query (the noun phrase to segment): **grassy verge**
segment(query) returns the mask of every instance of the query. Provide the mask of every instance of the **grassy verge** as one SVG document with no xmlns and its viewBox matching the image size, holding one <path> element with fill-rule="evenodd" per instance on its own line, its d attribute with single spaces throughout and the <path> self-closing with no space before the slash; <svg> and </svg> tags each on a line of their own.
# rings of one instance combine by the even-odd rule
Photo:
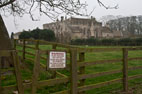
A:
<svg viewBox="0 0 142 94">
<path fill-rule="evenodd" d="M 122 59 L 122 52 L 120 51 L 116 51 L 118 52 L 103 52 L 85 53 L 85 61 L 94 61 L 101 60 L 118 59 Z M 91 73 L 95 73 L 109 71 L 118 69 L 122 69 L 122 62 L 117 62 L 119 63 L 105 64 L 100 64 L 92 66 L 87 66 L 85 70 L 86 75 L 87 74 Z M 88 94 L 109 94 L 113 92 L 111 91 L 122 90 L 122 83 L 116 83 L 118 84 L 114 84 L 106 86 L 99 88 L 93 89 L 86 92 Z M 107 75 L 94 78 L 88 79 L 85 82 L 86 85 L 92 84 L 96 84 L 98 83 L 107 81 L 112 80 L 118 78 L 122 78 L 122 73 L 116 73 L 118 74 Z M 54 92 L 64 90 L 69 88 L 70 86 L 70 84 L 60 84 L 62 85 L 58 85 L 49 87 L 47 86 L 42 88 L 37 91 L 37 94 L 50 94 Z M 31 79 L 32 76 L 33 62 L 26 60 L 26 64 L 29 70 L 31 70 L 31 72 L 26 70 L 22 70 L 22 75 L 23 81 L 29 79 Z M 16 81 L 14 76 L 5 76 L 3 79 L 2 85 L 5 86 L 15 84 Z M 129 57 L 142 57 L 142 51 L 129 51 Z M 51 74 L 47 72 L 48 73 L 42 72 L 40 74 L 39 80 L 45 80 L 50 79 Z M 129 61 L 129 67 L 139 66 L 142 65 L 141 61 L 139 60 L 135 61 Z M 129 86 L 132 86 L 138 83 L 142 83 L 142 79 L 137 79 L 129 81 Z M 142 74 L 142 70 L 139 69 L 134 71 L 129 71 L 129 76 L 140 74 Z M 51 47 L 53 46 L 40 45 L 40 49 L 45 50 L 53 48 Z M 62 71 L 57 71 L 62 73 L 65 75 L 69 76 L 70 74 L 70 72 L 65 70 L 60 70 Z M 105 48 L 107 47 L 100 47 L 94 46 L 96 47 L 90 46 L 92 47 L 85 47 L 88 48 Z M 35 53 L 35 51 L 30 49 L 26 49 L 26 51 L 30 52 Z M 30 89 L 29 89 L 25 91 L 25 94 L 30 94 Z M 34 58 L 34 56 L 26 55 L 26 57 L 35 59 Z M 46 60 L 41 60 L 41 63 L 46 64 Z M 108 48 L 115 48 L 111 46 L 110 46 Z M 21 49 L 23 48 L 17 47 L 17 49 Z M 42 56 L 47 57 L 47 55 L 44 55 Z M 20 52 L 19 55 L 22 55 Z M 57 49 L 61 49 L 63 48 L 59 48 Z"/>
</svg>

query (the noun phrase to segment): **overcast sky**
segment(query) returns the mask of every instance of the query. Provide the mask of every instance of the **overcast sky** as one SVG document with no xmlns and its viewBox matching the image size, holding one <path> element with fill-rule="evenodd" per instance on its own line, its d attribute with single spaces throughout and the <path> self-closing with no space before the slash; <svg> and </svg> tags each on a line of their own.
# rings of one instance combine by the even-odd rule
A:
<svg viewBox="0 0 142 94">
<path fill-rule="evenodd" d="M 88 13 L 92 11 L 95 7 L 94 13 L 93 11 L 92 16 L 93 16 L 97 19 L 99 19 L 103 16 L 108 15 L 121 15 L 123 16 L 142 15 L 142 0 L 101 0 L 107 7 L 107 5 L 110 6 L 114 6 L 118 4 L 119 9 L 106 9 L 102 7 L 101 8 L 97 2 L 97 0 L 86 0 L 87 4 L 88 4 L 87 11 L 88 9 Z M 30 15 L 25 15 L 21 18 L 19 18 L 19 17 L 14 20 L 15 19 L 11 16 L 7 17 L 3 17 L 4 19 L 4 21 L 8 30 L 9 34 L 11 34 L 11 32 L 18 32 L 23 30 L 23 29 L 25 30 L 34 29 L 38 27 L 42 29 L 42 26 L 43 24 L 53 22 L 52 20 L 45 16 L 42 16 L 40 19 L 40 21 L 32 21 L 29 16 Z M 85 0 L 80 0 L 84 2 Z"/>
</svg>

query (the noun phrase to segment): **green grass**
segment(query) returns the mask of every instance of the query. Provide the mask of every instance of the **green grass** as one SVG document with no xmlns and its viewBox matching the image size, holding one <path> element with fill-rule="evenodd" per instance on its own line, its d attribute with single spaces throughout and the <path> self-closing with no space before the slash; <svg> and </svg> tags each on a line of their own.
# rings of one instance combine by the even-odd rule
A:
<svg viewBox="0 0 142 94">
<path fill-rule="evenodd" d="M 118 51 L 114 52 L 100 52 L 86 53 L 85 56 L 85 61 L 91 61 L 115 59 L 122 59 L 122 53 L 121 51 Z M 92 66 L 87 66 L 85 70 L 86 75 L 87 74 L 92 73 L 96 73 L 101 72 L 110 71 L 118 69 L 122 69 L 122 62 L 116 62 L 118 63 L 106 64 L 100 64 Z M 106 86 L 100 88 L 96 88 L 88 91 L 85 93 L 90 94 L 110 94 L 111 91 L 118 90 L 122 90 L 122 88 L 123 88 L 121 83 L 116 83 L 118 84 L 114 84 Z M 94 78 L 88 79 L 85 82 L 86 85 L 92 84 L 96 84 L 98 83 L 107 81 L 119 78 L 122 78 L 122 73 L 116 73 L 118 74 L 106 75 Z M 60 85 L 52 86 L 48 87 L 48 86 L 42 88 L 37 91 L 37 94 L 50 94 L 56 91 L 59 91 L 67 89 L 70 87 L 70 84 L 62 84 Z M 5 76 L 5 77 L 2 84 L 3 86 L 15 84 L 16 81 L 14 76 Z M 27 70 L 22 70 L 22 80 L 31 79 L 32 75 L 32 72 L 30 72 Z M 142 51 L 129 51 L 128 57 L 142 57 Z M 39 80 L 46 80 L 50 78 L 51 74 L 47 72 L 48 73 L 41 72 L 40 75 Z M 129 67 L 139 66 L 142 65 L 142 62 L 137 60 L 138 61 L 129 61 Z M 131 71 L 130 70 L 128 75 L 130 76 L 138 74 L 142 74 L 142 70 L 138 69 L 138 70 Z M 141 83 L 142 81 L 142 79 L 137 79 L 129 81 L 129 85 L 132 86 L 136 84 L 137 83 Z M 40 45 L 40 49 L 45 50 L 51 50 L 52 48 L 52 46 Z M 28 69 L 32 71 L 33 67 L 33 63 L 29 61 L 26 61 L 26 66 L 27 64 Z M 68 76 L 70 75 L 70 72 L 65 70 L 61 70 L 57 71 L 60 72 Z M 90 46 L 88 47 L 85 48 L 105 48 L 107 47 L 101 46 Z M 35 51 L 30 49 L 26 49 L 26 51 L 30 52 L 35 53 Z M 25 91 L 25 94 L 30 94 L 30 89 L 29 89 Z M 34 56 L 26 55 L 26 57 L 31 58 L 35 58 Z M 41 60 L 41 63 L 46 64 L 46 60 Z M 17 49 L 22 50 L 22 48 L 18 47 L 17 48 Z M 115 47 L 109 46 L 109 47 L 106 48 L 113 48 Z M 43 55 L 41 56 L 47 57 L 47 55 Z M 64 49 L 59 47 L 59 48 L 56 49 Z M 22 55 L 20 52 L 19 55 Z M 29 45 L 32 46 L 34 45 Z M 68 62 L 69 64 L 69 61 Z"/>
</svg>

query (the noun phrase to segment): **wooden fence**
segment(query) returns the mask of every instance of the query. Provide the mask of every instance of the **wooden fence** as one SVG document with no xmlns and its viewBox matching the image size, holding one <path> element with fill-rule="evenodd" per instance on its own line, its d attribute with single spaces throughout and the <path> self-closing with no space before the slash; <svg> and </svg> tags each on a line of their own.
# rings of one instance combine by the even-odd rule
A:
<svg viewBox="0 0 142 94">
<path fill-rule="evenodd" d="M 23 87 L 24 90 L 28 88 L 32 88 L 32 94 L 36 94 L 37 89 L 42 87 L 45 86 L 53 86 L 59 84 L 66 83 L 64 84 L 70 83 L 70 89 L 62 91 L 56 92 L 53 94 L 79 94 L 77 93 L 84 94 L 86 90 L 87 91 L 95 88 L 99 88 L 103 86 L 112 84 L 117 83 L 122 83 L 123 85 L 123 91 L 127 93 L 129 91 L 128 88 L 128 81 L 137 78 L 142 78 L 142 74 L 138 75 L 128 76 L 128 70 L 133 70 L 142 69 L 142 66 L 130 67 L 128 67 L 128 61 L 135 60 L 142 60 L 142 57 L 128 58 L 128 51 L 137 50 L 142 50 L 142 48 L 140 47 L 135 48 L 131 47 L 125 48 L 83 48 L 67 45 L 57 43 L 53 43 L 39 40 L 15 40 L 15 45 L 14 43 L 15 49 L 17 45 L 18 46 L 22 47 L 22 50 L 17 50 L 20 52 L 22 52 L 22 59 L 25 60 L 30 60 L 35 63 L 34 64 L 32 80 L 32 82 L 18 85 L 19 88 Z M 39 69 L 42 69 L 43 71 L 47 71 L 46 69 L 46 65 L 39 61 L 42 60 L 48 60 L 42 56 L 48 53 L 48 51 L 52 50 L 53 49 L 56 50 L 66 51 L 68 54 L 67 60 L 71 61 L 70 62 L 64 70 L 68 70 L 70 72 L 70 76 L 67 76 L 57 71 L 51 71 L 52 73 L 52 79 L 40 81 L 38 81 L 39 73 Z M 107 52 L 112 52 L 114 51 L 122 51 L 123 55 L 123 57 L 122 59 L 102 60 L 87 62 L 85 60 L 85 55 L 86 53 Z M 117 62 L 121 62 L 123 63 L 122 65 L 123 69 L 110 71 L 104 72 L 94 73 L 86 74 L 85 71 L 86 67 L 89 66 L 100 64 L 104 64 L 119 63 Z M 123 75 L 123 77 L 121 78 L 115 79 L 108 81 L 95 84 L 91 84 L 87 85 L 85 83 L 86 79 L 93 78 L 106 75 L 116 74 L 117 73 L 122 73 Z M 39 45 L 41 44 L 52 45 L 52 49 L 43 49 L 45 50 L 40 49 Z M 16 85 L 11 85 L 13 86 L 9 86 L 3 87 L 3 90 L 12 89 L 16 88 Z M 26 48 L 35 50 L 35 53 L 28 52 L 27 53 Z M 35 59 L 26 57 L 27 54 L 33 56 L 35 56 Z M 33 46 L 29 46 L 28 43 L 29 43 L 35 44 L 34 48 Z M 19 89 L 20 94 L 24 94 L 22 90 Z M 57 49 L 57 47 L 61 47 L 65 49 Z M 56 78 L 57 75 L 61 76 L 59 77 L 61 78 Z M 20 41 L 20 43 L 16 42 L 19 41 Z"/>
<path fill-rule="evenodd" d="M 13 86 L 9 86 L 3 87 L 0 85 L 0 90 L 0 94 L 8 94 L 8 90 L 11 89 L 16 88 L 16 86 L 19 92 L 19 94 L 24 94 L 23 84 L 20 71 L 19 72 L 20 68 L 20 65 L 18 56 L 16 51 L 14 50 L 7 50 L 9 51 L 5 50 L 0 50 L 0 58 L 3 57 L 8 57 L 12 56 L 12 60 L 14 61 L 14 69 L 0 69 L 0 84 L 2 83 L 2 74 L 1 76 L 2 73 L 10 70 L 10 71 L 14 71 L 17 83 L 17 85 L 15 86 L 11 85 Z M 1 61 L 0 63 L 1 65 Z"/>
</svg>

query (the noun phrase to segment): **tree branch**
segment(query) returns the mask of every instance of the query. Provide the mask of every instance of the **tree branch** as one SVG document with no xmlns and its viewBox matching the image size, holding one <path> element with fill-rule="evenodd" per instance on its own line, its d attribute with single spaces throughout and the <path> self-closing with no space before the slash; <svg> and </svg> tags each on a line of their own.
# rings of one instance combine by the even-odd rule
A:
<svg viewBox="0 0 142 94">
<path fill-rule="evenodd" d="M 100 6 L 102 6 L 107 9 L 117 9 L 118 7 L 118 3 L 117 5 L 113 7 L 107 6 L 99 0 L 97 0 Z"/>
<path fill-rule="evenodd" d="M 41 16 L 43 14 L 47 15 L 48 17 L 52 19 L 56 19 L 60 14 L 64 13 L 68 15 L 72 15 L 74 14 L 82 16 L 89 16 L 93 12 L 95 8 L 93 9 L 89 15 L 88 15 L 87 10 L 87 6 L 88 6 L 86 2 L 82 3 L 83 2 L 79 2 L 82 0 L 20 0 L 22 1 L 18 0 L 0 0 L 0 11 L 1 15 L 2 13 L 6 15 L 6 14 L 10 14 L 10 15 L 12 14 L 14 16 L 23 16 L 23 14 L 29 14 L 33 21 L 34 19 L 35 21 L 34 13 L 35 15 L 35 16 L 39 15 Z M 117 5 L 113 7 L 108 6 L 103 3 L 103 0 L 97 0 L 100 6 L 101 6 L 107 9 L 117 9 L 118 5 Z M 36 13 L 39 12 L 38 14 Z"/>
<path fill-rule="evenodd" d="M 1 8 L 8 5 L 13 3 L 13 2 L 17 0 L 10 0 L 10 1 L 5 3 L 1 5 L 0 4 L 0 8 Z"/>
</svg>

